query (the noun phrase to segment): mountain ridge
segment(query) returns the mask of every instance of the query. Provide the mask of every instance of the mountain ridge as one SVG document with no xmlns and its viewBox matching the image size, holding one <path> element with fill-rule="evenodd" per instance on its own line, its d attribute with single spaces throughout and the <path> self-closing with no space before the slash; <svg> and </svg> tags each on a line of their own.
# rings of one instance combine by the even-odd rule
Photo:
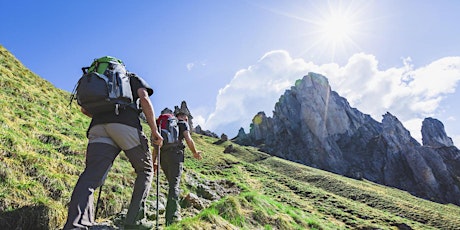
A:
<svg viewBox="0 0 460 230">
<path fill-rule="evenodd" d="M 319 74 L 309 73 L 283 94 L 275 106 L 272 118 L 266 116 L 264 112 L 260 112 L 254 118 L 248 135 L 241 128 L 235 142 L 246 145 L 258 146 L 264 151 L 273 155 L 314 167 L 358 179 L 364 178 L 374 182 L 408 191 L 412 194 L 424 198 L 443 203 L 449 203 L 460 204 L 460 171 L 456 169 L 460 164 L 460 152 L 453 144 L 451 138 L 446 135 L 443 124 L 436 119 L 428 118 L 424 120 L 422 130 L 424 146 L 420 145 L 403 125 L 395 116 L 388 112 L 383 117 L 382 122 L 378 122 L 369 116 L 350 106 L 347 100 L 331 90 L 327 78 Z"/>
</svg>

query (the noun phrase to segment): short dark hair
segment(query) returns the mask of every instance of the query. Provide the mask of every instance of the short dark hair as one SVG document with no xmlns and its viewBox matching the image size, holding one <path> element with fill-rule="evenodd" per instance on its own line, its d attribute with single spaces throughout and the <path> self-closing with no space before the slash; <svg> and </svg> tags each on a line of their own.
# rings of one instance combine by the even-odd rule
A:
<svg viewBox="0 0 460 230">
<path fill-rule="evenodd" d="M 179 112 L 174 115 L 177 116 L 184 115 L 186 116 L 189 115 L 183 112 Z"/>
<path fill-rule="evenodd" d="M 172 110 L 166 107 L 166 108 L 161 111 L 161 114 L 171 114 L 174 112 Z"/>
<path fill-rule="evenodd" d="M 189 115 L 189 111 L 186 109 L 180 108 L 177 106 L 175 106 L 174 113 L 175 116 L 179 116 L 181 114 L 188 116 Z"/>
</svg>

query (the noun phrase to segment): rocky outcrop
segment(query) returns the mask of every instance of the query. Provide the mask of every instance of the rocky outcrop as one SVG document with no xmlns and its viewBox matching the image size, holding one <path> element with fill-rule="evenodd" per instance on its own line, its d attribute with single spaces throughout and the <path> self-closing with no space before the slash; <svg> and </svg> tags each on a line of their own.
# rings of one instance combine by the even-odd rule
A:
<svg viewBox="0 0 460 230">
<path fill-rule="evenodd" d="M 174 111 L 174 113 L 183 112 L 181 113 L 187 114 L 188 118 L 189 128 L 190 126 L 193 130 L 193 117 L 190 111 L 187 106 L 187 105 L 185 101 L 183 101 L 182 100 L 180 108 L 179 106 L 175 106 Z"/>
<path fill-rule="evenodd" d="M 422 129 L 421 131 L 423 136 L 422 141 L 424 146 L 438 147 L 447 146 L 454 146 L 452 139 L 445 134 L 444 126 L 441 122 L 435 119 L 431 118 L 427 118 L 423 121 L 422 125 Z"/>
<path fill-rule="evenodd" d="M 194 130 L 195 133 L 211 137 L 218 138 L 218 135 L 208 130 L 203 130 L 200 125 L 197 125 Z"/>
<path fill-rule="evenodd" d="M 272 118 L 266 116 L 264 112 L 260 112 L 253 118 L 248 135 L 242 128 L 234 140 L 238 144 L 257 146 L 262 150 L 273 155 L 314 167 L 359 179 L 364 178 L 385 185 L 405 190 L 417 196 L 443 203 L 449 203 L 460 204 L 460 151 L 453 145 L 452 140 L 448 137 L 441 122 L 432 118 L 425 119 L 422 126 L 423 146 L 410 136 L 409 132 L 396 117 L 389 113 L 385 114 L 380 122 L 350 106 L 346 99 L 331 90 L 327 78 L 319 74 L 309 73 L 281 96 L 275 107 Z"/>
</svg>

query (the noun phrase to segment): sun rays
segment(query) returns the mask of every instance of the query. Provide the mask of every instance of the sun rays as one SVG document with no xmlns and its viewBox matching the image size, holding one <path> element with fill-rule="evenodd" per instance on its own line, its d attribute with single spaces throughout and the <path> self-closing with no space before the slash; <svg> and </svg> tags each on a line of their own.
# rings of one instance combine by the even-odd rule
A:
<svg viewBox="0 0 460 230">
<path fill-rule="evenodd" d="M 283 9 L 277 8 L 265 9 L 275 14 L 290 18 L 302 22 L 296 27 L 295 36 L 301 37 L 294 41 L 300 49 L 300 56 L 307 56 L 322 59 L 323 61 L 334 62 L 338 59 L 347 59 L 355 53 L 361 52 L 360 42 L 365 41 L 369 36 L 369 27 L 372 21 L 371 8 L 372 1 L 345 1 L 338 0 L 334 1 L 319 1 L 307 3 L 297 3 L 287 7 L 283 6 Z"/>
<path fill-rule="evenodd" d="M 319 50 L 324 57 L 324 58 L 331 62 L 338 61 L 335 59 L 345 58 L 345 59 L 352 55 L 353 53 L 362 51 L 358 41 L 363 39 L 363 35 L 365 30 L 364 26 L 368 20 L 364 15 L 368 6 L 368 5 L 361 1 L 361 4 L 357 4 L 353 1 L 347 1 L 347 5 L 340 1 L 327 1 L 327 4 L 313 7 L 313 19 L 306 20 L 311 23 L 307 26 L 311 29 L 309 34 L 314 42 L 303 52 L 313 52 L 318 53 Z"/>
</svg>

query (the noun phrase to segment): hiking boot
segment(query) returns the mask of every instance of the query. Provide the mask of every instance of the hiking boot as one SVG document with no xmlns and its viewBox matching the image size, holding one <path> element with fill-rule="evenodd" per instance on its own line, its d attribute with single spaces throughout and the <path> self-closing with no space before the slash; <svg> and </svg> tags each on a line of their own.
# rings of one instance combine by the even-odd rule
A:
<svg viewBox="0 0 460 230">
<path fill-rule="evenodd" d="M 166 226 L 168 226 L 177 222 L 181 221 L 183 219 L 179 216 L 181 215 L 177 215 L 175 216 L 170 220 L 166 220 Z"/>
<path fill-rule="evenodd" d="M 155 225 L 153 221 L 150 221 L 144 218 L 144 219 L 137 221 L 136 224 L 127 224 L 125 223 L 123 227 L 124 227 L 125 230 L 148 230 L 153 229 Z"/>
</svg>

